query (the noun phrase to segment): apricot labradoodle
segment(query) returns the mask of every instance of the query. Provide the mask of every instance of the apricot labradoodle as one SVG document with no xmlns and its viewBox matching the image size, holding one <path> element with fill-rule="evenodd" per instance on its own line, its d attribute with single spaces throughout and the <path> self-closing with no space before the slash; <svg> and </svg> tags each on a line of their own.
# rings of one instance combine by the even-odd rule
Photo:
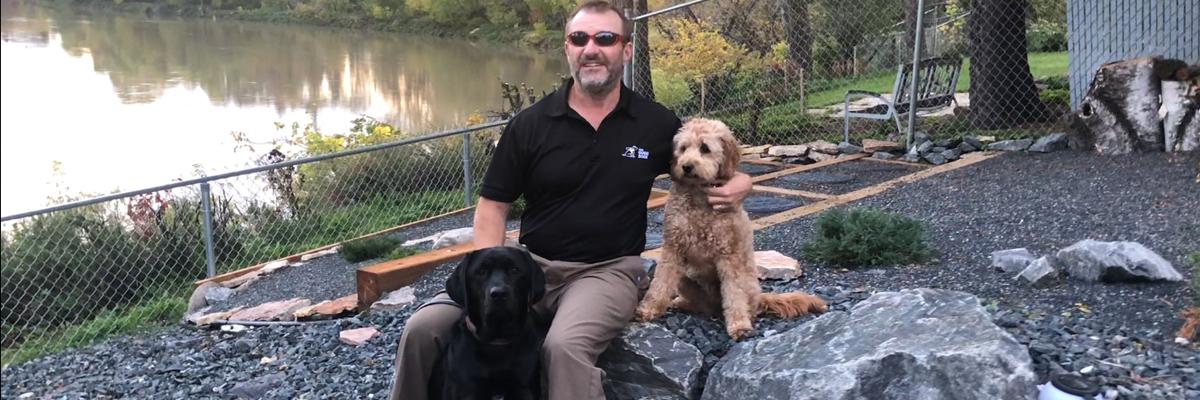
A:
<svg viewBox="0 0 1200 400">
<path fill-rule="evenodd" d="M 668 307 L 711 315 L 723 314 L 728 335 L 738 341 L 753 329 L 752 318 L 764 312 L 787 318 L 826 311 L 826 305 L 819 297 L 802 293 L 762 293 L 753 256 L 753 231 L 748 215 L 739 205 L 732 209 L 716 211 L 708 203 L 705 188 L 719 185 L 731 179 L 740 163 L 740 148 L 730 129 L 720 121 L 696 118 L 685 123 L 674 138 L 674 150 L 670 174 L 674 182 L 665 208 L 663 255 L 648 291 L 637 311 L 637 321 L 650 321 L 662 315 Z"/>
</svg>

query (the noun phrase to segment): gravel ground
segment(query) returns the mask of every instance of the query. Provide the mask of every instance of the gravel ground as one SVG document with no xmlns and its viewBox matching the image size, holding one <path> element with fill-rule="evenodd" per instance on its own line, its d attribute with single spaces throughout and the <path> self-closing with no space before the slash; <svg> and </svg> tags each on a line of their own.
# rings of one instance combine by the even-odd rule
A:
<svg viewBox="0 0 1200 400">
<path fill-rule="evenodd" d="M 1180 322 L 1175 315 L 1189 303 L 1190 290 L 1183 284 L 1139 284 L 1105 285 L 1063 281 L 1042 289 L 1029 288 L 989 269 L 989 252 L 1022 246 L 1042 255 L 1085 238 L 1140 241 L 1178 266 L 1186 253 L 1200 248 L 1195 239 L 1200 229 L 1200 188 L 1194 182 L 1200 155 L 1181 157 L 1153 154 L 1101 158 L 1085 154 L 1065 152 L 1046 155 L 1011 154 L 897 188 L 854 204 L 897 212 L 927 222 L 932 244 L 943 254 L 930 265 L 848 270 L 807 264 L 802 280 L 764 284 L 769 291 L 805 290 L 826 298 L 834 310 L 845 310 L 875 292 L 921 287 L 954 289 L 974 293 L 993 314 L 993 320 L 1029 347 L 1040 379 L 1057 370 L 1083 371 L 1121 399 L 1200 399 L 1200 351 L 1168 342 Z M 389 388 L 396 341 L 414 305 L 396 312 L 293 327 L 262 327 L 237 334 L 180 327 L 123 338 L 34 360 L 4 369 L 0 398 L 43 397 L 227 398 L 239 394 L 269 398 L 380 398 Z M 659 322 L 705 352 L 705 373 L 731 344 L 718 320 L 670 313 Z M 813 216 L 774 226 L 756 234 L 756 249 L 774 249 L 799 259 L 801 244 L 813 234 Z M 337 342 L 338 330 L 373 325 L 383 334 L 358 349 Z M 427 298 L 440 289 L 452 266 L 447 263 L 414 284 L 418 298 Z M 770 335 L 809 321 L 812 317 L 789 321 L 759 319 L 755 335 Z"/>
<path fill-rule="evenodd" d="M 787 175 L 774 179 L 762 182 L 761 185 L 828 194 L 842 194 L 880 183 L 919 171 L 919 167 L 863 160 L 857 160 L 841 163 L 808 172 Z"/>
<path fill-rule="evenodd" d="M 1191 291 L 1186 284 L 1092 284 L 1060 280 L 1047 288 L 1032 288 L 990 268 L 990 252 L 1023 246 L 1042 256 L 1084 239 L 1137 241 L 1168 259 L 1188 279 L 1192 273 L 1183 267 L 1186 254 L 1200 249 L 1200 186 L 1195 182 L 1200 156 L 1156 154 L 1104 157 L 1074 152 L 1048 154 L 1010 154 L 913 183 L 849 205 L 891 211 L 927 222 L 932 246 L 942 254 L 931 265 L 848 271 L 806 263 L 803 287 L 838 286 L 883 292 L 923 286 L 972 292 L 994 312 L 995 321 L 1030 347 L 1040 379 L 1059 368 L 1076 372 L 1090 366 L 1095 379 L 1128 398 L 1200 399 L 1200 363 L 1195 345 L 1187 348 L 1170 343 L 1182 320 L 1177 316 L 1191 301 Z M 814 233 L 815 215 L 755 232 L 757 249 L 773 249 L 800 259 L 803 245 Z"/>
</svg>

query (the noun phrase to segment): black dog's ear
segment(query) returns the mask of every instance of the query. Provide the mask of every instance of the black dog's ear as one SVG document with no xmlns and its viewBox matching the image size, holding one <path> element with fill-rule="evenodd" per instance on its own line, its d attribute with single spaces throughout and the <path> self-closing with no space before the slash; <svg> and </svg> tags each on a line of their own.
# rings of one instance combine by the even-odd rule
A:
<svg viewBox="0 0 1200 400">
<path fill-rule="evenodd" d="M 545 277 L 540 265 L 535 262 L 528 251 L 520 251 L 521 262 L 524 264 L 530 278 L 529 304 L 532 305 L 541 300 L 545 293 Z"/>
<path fill-rule="evenodd" d="M 445 288 L 447 293 L 455 303 L 459 304 L 465 311 L 469 304 L 467 297 L 466 277 L 478 251 L 472 251 L 465 256 L 460 262 L 445 283 Z"/>
</svg>

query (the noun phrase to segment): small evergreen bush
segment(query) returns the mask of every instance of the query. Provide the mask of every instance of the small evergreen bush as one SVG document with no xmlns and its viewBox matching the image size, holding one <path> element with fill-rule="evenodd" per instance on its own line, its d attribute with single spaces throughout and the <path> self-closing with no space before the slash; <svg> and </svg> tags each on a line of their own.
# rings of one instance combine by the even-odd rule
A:
<svg viewBox="0 0 1200 400">
<path fill-rule="evenodd" d="M 390 236 L 375 237 L 357 240 L 343 244 L 339 252 L 346 261 L 353 262 L 358 262 L 370 259 L 382 257 L 395 249 L 400 243 L 400 239 Z"/>
<path fill-rule="evenodd" d="M 386 254 L 385 259 L 393 260 L 402 258 L 418 254 L 419 252 L 418 250 L 411 248 L 401 247 L 397 247 Z"/>
<path fill-rule="evenodd" d="M 920 222 L 900 215 L 865 209 L 852 209 L 848 211 L 834 210 L 822 214 L 817 220 L 817 237 L 811 242 L 806 244 L 803 249 L 807 258 L 824 263 L 849 267 L 880 265 L 899 265 L 921 263 L 932 259 L 933 251 L 927 246 L 925 227 Z"/>
</svg>

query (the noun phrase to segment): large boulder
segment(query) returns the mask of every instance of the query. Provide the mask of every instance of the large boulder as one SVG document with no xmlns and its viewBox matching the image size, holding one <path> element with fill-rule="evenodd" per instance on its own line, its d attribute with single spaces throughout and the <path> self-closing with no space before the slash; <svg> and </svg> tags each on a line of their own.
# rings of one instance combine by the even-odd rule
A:
<svg viewBox="0 0 1200 400">
<path fill-rule="evenodd" d="M 1009 334 L 993 324 L 975 296 L 961 292 L 933 289 L 917 289 L 875 294 L 846 312 L 831 312 L 791 330 L 764 339 L 736 344 L 710 371 L 702 399 L 963 399 L 1028 399 L 1036 397 L 1036 381 L 1028 351 Z"/>
<path fill-rule="evenodd" d="M 617 400 L 681 399 L 693 398 L 700 385 L 699 376 L 704 356 L 697 348 L 681 340 L 665 328 L 655 324 L 635 323 L 627 327 L 618 338 L 614 339 L 598 360 L 598 366 L 605 372 L 603 381 L 606 398 Z"/>
<path fill-rule="evenodd" d="M 1183 277 L 1168 261 L 1139 243 L 1126 241 L 1120 242 L 1103 242 L 1088 239 L 1076 243 L 1058 251 L 1055 257 L 1060 268 L 1065 270 L 1071 277 L 1087 281 L 1115 282 L 1162 281 L 1182 281 Z"/>
</svg>

